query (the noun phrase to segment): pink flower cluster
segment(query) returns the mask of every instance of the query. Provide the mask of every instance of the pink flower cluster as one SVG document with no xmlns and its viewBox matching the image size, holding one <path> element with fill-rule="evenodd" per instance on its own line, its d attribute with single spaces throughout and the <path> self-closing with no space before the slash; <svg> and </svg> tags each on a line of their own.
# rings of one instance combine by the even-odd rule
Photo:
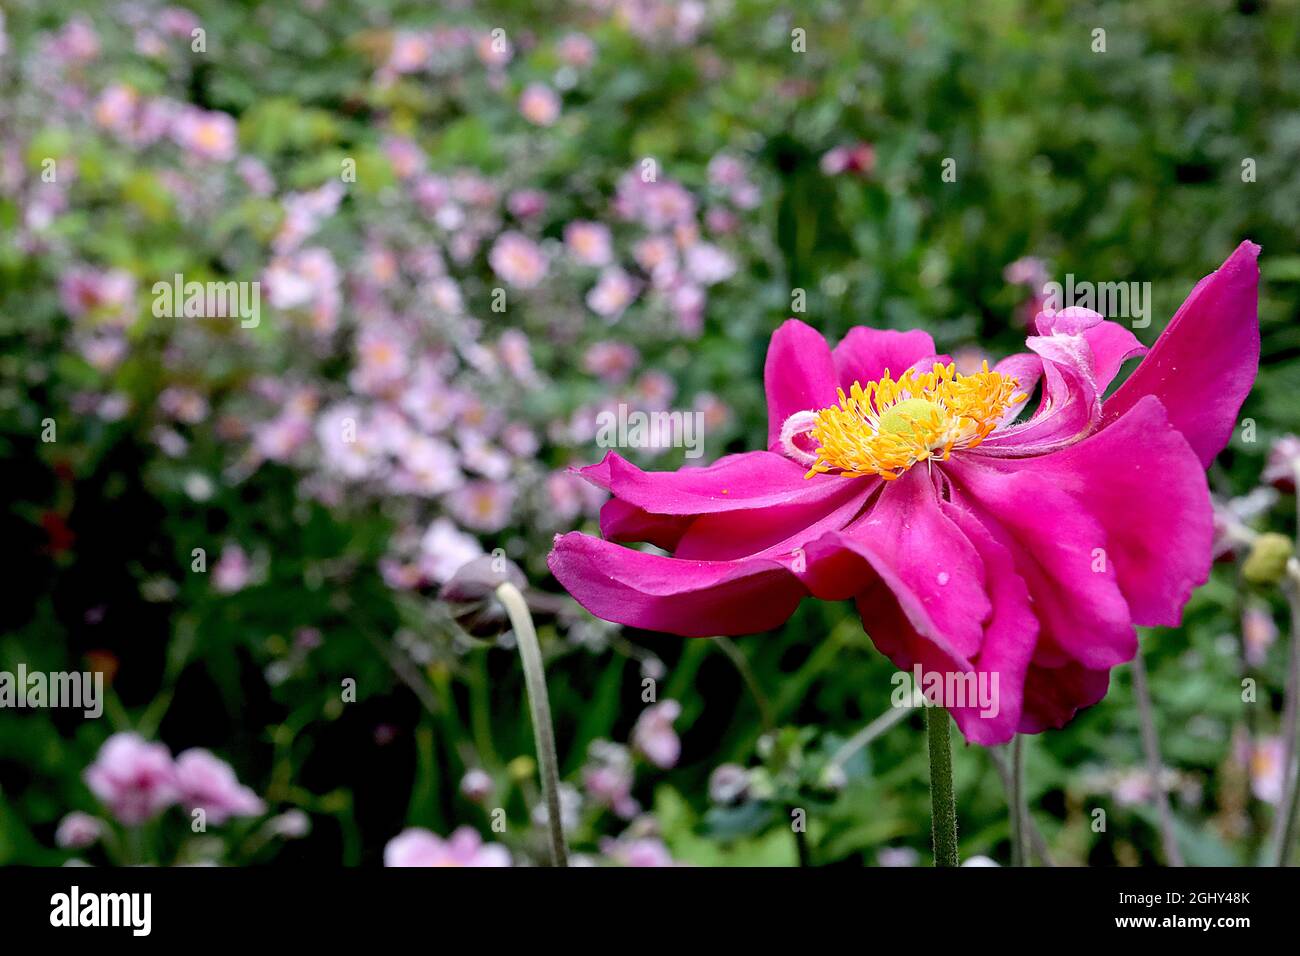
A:
<svg viewBox="0 0 1300 956">
<path fill-rule="evenodd" d="M 266 810 L 263 801 L 249 788 L 240 784 L 232 768 L 207 750 L 196 748 L 187 750 L 174 759 L 165 744 L 147 741 L 133 732 L 119 732 L 108 739 L 84 774 L 86 785 L 113 817 L 125 826 L 137 826 L 156 817 L 169 807 L 178 804 L 188 811 L 203 810 L 208 822 L 219 825 L 234 817 L 260 816 Z M 84 838 L 84 827 L 68 823 L 67 839 L 71 845 Z"/>
</svg>

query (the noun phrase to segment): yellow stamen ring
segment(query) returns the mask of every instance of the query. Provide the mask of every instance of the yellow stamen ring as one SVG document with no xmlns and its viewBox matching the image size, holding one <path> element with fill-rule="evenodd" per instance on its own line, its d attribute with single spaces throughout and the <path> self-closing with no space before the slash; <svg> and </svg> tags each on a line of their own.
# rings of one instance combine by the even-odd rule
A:
<svg viewBox="0 0 1300 956">
<path fill-rule="evenodd" d="M 985 361 L 980 372 L 965 375 L 955 372 L 955 365 L 934 364 L 931 372 L 908 371 L 895 381 L 887 370 L 882 378 L 863 387 L 855 381 L 848 394 L 838 388 L 838 404 L 814 412 L 808 431 L 817 444 L 815 460 L 805 478 L 833 471 L 844 477 L 879 476 L 888 480 L 896 479 L 915 463 L 936 458 L 946 461 L 954 449 L 976 448 L 1002 420 L 1008 409 L 1026 401 L 1029 395 L 1017 392 L 1019 381 L 1009 376 L 989 370 Z"/>
</svg>

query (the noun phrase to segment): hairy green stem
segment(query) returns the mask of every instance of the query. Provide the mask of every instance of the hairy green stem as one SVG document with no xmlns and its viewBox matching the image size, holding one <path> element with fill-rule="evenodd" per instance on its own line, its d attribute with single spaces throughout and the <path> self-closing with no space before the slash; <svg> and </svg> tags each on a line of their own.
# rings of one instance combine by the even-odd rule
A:
<svg viewBox="0 0 1300 956">
<path fill-rule="evenodd" d="M 932 809 L 932 833 L 935 867 L 958 867 L 957 826 L 950 737 L 950 718 L 945 708 L 932 706 L 925 709 L 930 767 L 930 782 Z"/>
<path fill-rule="evenodd" d="M 512 583 L 506 582 L 497 587 L 496 594 L 508 613 L 520 652 L 531 716 L 551 845 L 552 866 L 568 867 L 568 854 L 563 829 L 559 796 L 559 782 L 558 761 L 542 657 L 530 611 L 522 593 Z"/>
</svg>

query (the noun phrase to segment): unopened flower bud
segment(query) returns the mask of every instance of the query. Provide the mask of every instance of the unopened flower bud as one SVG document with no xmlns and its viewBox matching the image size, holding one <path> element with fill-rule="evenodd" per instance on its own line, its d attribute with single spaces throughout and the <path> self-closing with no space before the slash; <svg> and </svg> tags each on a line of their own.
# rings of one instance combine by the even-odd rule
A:
<svg viewBox="0 0 1300 956">
<path fill-rule="evenodd" d="M 527 582 L 521 570 L 501 552 L 476 558 L 461 567 L 447 582 L 440 591 L 439 597 L 448 604 L 455 619 L 466 632 L 477 637 L 492 637 L 510 629 L 508 615 L 496 597 L 495 592 L 500 585 L 509 582 L 522 591 Z"/>
<path fill-rule="evenodd" d="M 1293 544 L 1287 536 L 1274 532 L 1265 532 L 1256 537 L 1242 569 L 1243 577 L 1251 584 L 1261 587 L 1274 586 L 1281 582 L 1285 575 L 1287 562 L 1294 553 Z"/>
</svg>

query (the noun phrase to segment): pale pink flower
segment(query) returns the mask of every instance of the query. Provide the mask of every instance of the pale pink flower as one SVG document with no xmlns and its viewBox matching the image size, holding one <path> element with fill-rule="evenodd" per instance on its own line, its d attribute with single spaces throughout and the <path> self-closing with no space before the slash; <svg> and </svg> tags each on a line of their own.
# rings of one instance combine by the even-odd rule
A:
<svg viewBox="0 0 1300 956">
<path fill-rule="evenodd" d="M 583 486 L 587 484 L 584 480 L 566 471 L 556 471 L 549 474 L 544 481 L 544 490 L 546 498 L 547 512 L 553 524 L 562 527 L 570 523 L 583 512 Z"/>
<path fill-rule="evenodd" d="M 564 241 L 570 253 L 577 262 L 583 265 L 596 267 L 608 265 L 612 260 L 612 240 L 609 228 L 601 223 L 580 220 L 576 220 L 566 225 L 564 232 Z"/>
<path fill-rule="evenodd" d="M 518 219 L 530 219 L 538 216 L 545 211 L 548 201 L 546 194 L 542 190 L 532 189 L 520 189 L 509 194 L 506 201 L 507 210 Z"/>
<path fill-rule="evenodd" d="M 596 285 L 587 293 L 586 302 L 591 310 L 611 322 L 616 320 L 634 300 L 638 291 L 636 281 L 627 273 L 615 265 L 602 270 Z"/>
<path fill-rule="evenodd" d="M 85 770 L 84 779 L 89 789 L 117 820 L 127 826 L 136 826 L 153 818 L 177 801 L 179 796 L 173 760 L 166 746 L 160 743 L 149 743 L 133 732 L 120 732 L 108 738 L 100 750 L 94 763 Z"/>
<path fill-rule="evenodd" d="M 203 421 L 208 415 L 209 407 L 206 399 L 195 390 L 180 386 L 169 386 L 159 394 L 159 406 L 163 413 L 179 422 L 192 425 Z"/>
<path fill-rule="evenodd" d="M 576 68 L 588 67 L 594 62 L 596 49 L 594 43 L 589 37 L 582 33 L 572 32 L 561 38 L 557 45 L 557 52 L 560 58 L 566 65 Z"/>
<path fill-rule="evenodd" d="M 631 735 L 632 743 L 636 750 L 661 769 L 668 769 L 675 765 L 680 756 L 681 742 L 672 725 L 681 714 L 681 706 L 676 700 L 668 699 L 646 708 L 638 718 Z"/>
<path fill-rule="evenodd" d="M 583 356 L 583 368 L 591 374 L 595 375 L 608 384 L 614 385 L 625 381 L 637 366 L 640 360 L 639 352 L 631 345 L 618 341 L 602 341 L 590 345 Z"/>
<path fill-rule="evenodd" d="M 179 112 L 174 121 L 172 135 L 178 145 L 200 159 L 224 162 L 234 159 L 237 151 L 237 127 L 233 118 L 225 113 L 217 111 L 207 111 L 196 108 L 189 108 Z"/>
<path fill-rule="evenodd" d="M 1032 256 L 1026 256 L 1009 263 L 1004 269 L 1003 274 L 1004 278 L 1008 283 L 1025 286 L 1039 291 L 1048 280 L 1048 273 L 1045 262 L 1040 258 Z"/>
<path fill-rule="evenodd" d="M 459 789 L 462 795 L 468 800 L 475 803 L 479 803 L 485 800 L 492 794 L 494 787 L 492 777 L 485 771 L 479 768 L 470 768 L 462 778 Z"/>
<path fill-rule="evenodd" d="M 419 566 L 429 579 L 439 584 L 445 583 L 464 565 L 483 554 L 482 547 L 476 538 L 462 531 L 450 520 L 440 517 L 432 522 L 421 540 Z"/>
<path fill-rule="evenodd" d="M 461 524 L 473 529 L 486 532 L 500 531 L 509 520 L 514 500 L 513 488 L 501 481 L 477 480 L 452 492 L 447 499 L 448 508 Z"/>
<path fill-rule="evenodd" d="M 478 833 L 469 827 L 460 827 L 446 840 L 424 828 L 409 828 L 388 842 L 384 851 L 384 866 L 389 867 L 507 867 L 511 865 L 511 858 L 508 850 L 500 844 L 484 842 Z"/>
<path fill-rule="evenodd" d="M 409 179 L 424 171 L 426 158 L 419 145 L 409 138 L 392 136 L 385 139 L 383 143 L 383 149 L 397 177 L 403 180 Z"/>
<path fill-rule="evenodd" d="M 685 254 L 686 269 L 693 280 L 705 286 L 713 285 L 730 278 L 736 272 L 736 265 L 733 257 L 720 248 L 710 243 L 698 242 L 686 249 Z"/>
<path fill-rule="evenodd" d="M 179 801 L 191 814 L 195 809 L 203 809 L 208 822 L 218 826 L 235 816 L 244 817 L 257 816 L 265 812 L 265 804 L 251 789 L 240 784 L 232 767 L 205 749 L 193 748 L 180 753 L 175 762 L 176 783 L 180 792 Z"/>
<path fill-rule="evenodd" d="M 394 489 L 402 493 L 417 494 L 430 497 L 439 495 L 459 486 L 463 480 L 455 450 L 444 441 L 420 435 L 413 435 L 401 450 L 398 456 L 399 469 L 393 476 L 391 483 Z"/>
<path fill-rule="evenodd" d="M 1284 770 L 1283 766 L 1285 746 L 1283 739 L 1277 736 L 1271 736 L 1255 741 L 1251 749 L 1248 768 L 1250 776 L 1252 791 L 1257 800 L 1275 805 L 1280 804 L 1284 787 Z"/>
<path fill-rule="evenodd" d="M 605 839 L 602 843 L 602 852 L 609 860 L 623 866 L 641 868 L 659 868 L 676 866 L 664 842 L 656 837 L 625 837 L 618 840 Z"/>
<path fill-rule="evenodd" d="M 105 824 L 101 819 L 80 811 L 73 811 L 65 816 L 58 825 L 55 836 L 55 841 L 58 846 L 65 849 L 83 849 L 96 843 L 105 832 Z"/>
<path fill-rule="evenodd" d="M 1272 612 L 1265 602 L 1252 602 L 1244 611 L 1242 617 L 1242 633 L 1247 663 L 1254 667 L 1262 666 L 1266 659 L 1268 650 L 1277 641 L 1278 631 Z"/>
<path fill-rule="evenodd" d="M 1296 487 L 1297 472 L 1300 468 L 1300 437 L 1293 434 L 1286 434 L 1275 440 L 1270 447 L 1266 464 L 1261 476 L 1262 481 L 1288 491 L 1294 491 Z"/>
<path fill-rule="evenodd" d="M 529 122 L 539 126 L 551 126 L 558 120 L 561 109 L 560 97 L 550 87 L 540 83 L 532 83 L 525 88 L 520 98 L 519 107 L 521 115 Z"/>
<path fill-rule="evenodd" d="M 846 174 L 867 177 L 874 171 L 876 159 L 874 147 L 869 143 L 860 142 L 854 144 L 838 146 L 825 153 L 820 162 L 821 171 L 826 175 L 831 176 Z"/>
<path fill-rule="evenodd" d="M 61 305 L 67 314 L 74 318 L 93 316 L 108 320 L 116 324 L 123 324 L 129 319 L 135 293 L 135 279 L 129 272 L 119 269 L 100 270 L 88 267 L 74 267 L 60 276 L 59 291 Z"/>
<path fill-rule="evenodd" d="M 400 31 L 393 36 L 392 44 L 386 66 L 387 70 L 397 74 L 412 73 L 425 69 L 428 65 L 434 51 L 433 39 L 429 34 L 406 31 Z"/>
<path fill-rule="evenodd" d="M 523 289 L 534 288 L 547 275 L 548 263 L 541 249 L 536 243 L 517 231 L 507 231 L 497 238 L 489 254 L 489 263 L 495 273 L 505 282 Z"/>
<path fill-rule="evenodd" d="M 626 748 L 606 740 L 595 740 L 588 748 L 589 759 L 582 771 L 583 785 L 591 802 L 599 806 L 609 807 L 623 819 L 629 819 L 639 812 L 639 805 L 631 796 L 634 779 L 632 756 Z"/>
<path fill-rule="evenodd" d="M 518 329 L 509 329 L 501 334 L 497 344 L 497 353 L 503 365 L 514 377 L 522 383 L 530 385 L 537 383 L 537 375 L 531 352 L 530 344 L 527 335 Z"/>
<path fill-rule="evenodd" d="M 252 579 L 252 565 L 244 550 L 237 543 L 223 548 L 220 558 L 213 568 L 213 586 L 218 592 L 227 594 L 237 592 L 248 586 Z"/>
<path fill-rule="evenodd" d="M 503 30 L 494 36 L 492 32 L 481 34 L 475 46 L 478 57 L 483 64 L 491 69 L 499 69 L 509 63 L 513 55 L 513 47 Z"/>
</svg>

